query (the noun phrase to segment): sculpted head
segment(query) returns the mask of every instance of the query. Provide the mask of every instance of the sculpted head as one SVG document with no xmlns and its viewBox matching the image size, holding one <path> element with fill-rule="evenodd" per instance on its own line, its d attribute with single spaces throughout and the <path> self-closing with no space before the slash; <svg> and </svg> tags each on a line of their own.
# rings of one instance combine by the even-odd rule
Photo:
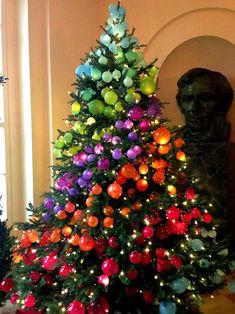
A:
<svg viewBox="0 0 235 314">
<path fill-rule="evenodd" d="M 233 91 L 228 81 L 221 73 L 202 68 L 195 68 L 186 72 L 177 82 L 178 90 L 176 98 L 181 111 L 185 119 L 185 133 L 186 139 L 196 141 L 202 140 L 215 141 L 225 141 L 229 139 L 230 133 L 230 124 L 226 121 L 226 116 L 231 105 L 233 97 Z"/>
</svg>

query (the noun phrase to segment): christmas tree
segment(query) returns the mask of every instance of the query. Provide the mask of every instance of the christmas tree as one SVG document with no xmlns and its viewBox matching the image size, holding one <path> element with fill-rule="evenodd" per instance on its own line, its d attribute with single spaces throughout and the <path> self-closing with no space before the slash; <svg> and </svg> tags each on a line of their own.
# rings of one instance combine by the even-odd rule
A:
<svg viewBox="0 0 235 314">
<path fill-rule="evenodd" d="M 71 94 L 71 114 L 68 118 L 70 130 L 60 131 L 53 150 L 58 162 L 53 168 L 54 187 L 44 196 L 44 200 L 37 209 L 30 205 L 31 217 L 29 222 L 17 225 L 24 232 L 14 249 L 14 265 L 11 272 L 1 283 L 0 287 L 13 304 L 17 302 L 23 311 L 34 313 L 100 314 L 105 313 L 158 313 L 163 314 L 186 313 L 197 313 L 201 293 L 209 293 L 222 284 L 222 275 L 229 272 L 230 266 L 227 243 L 218 240 L 209 205 L 197 193 L 197 180 L 189 180 L 187 174 L 187 157 L 184 152 L 184 142 L 173 130 L 169 130 L 162 116 L 162 106 L 157 96 L 156 78 L 158 70 L 154 63 L 148 64 L 144 61 L 138 41 L 128 30 L 124 8 L 119 5 L 110 4 L 110 17 L 96 48 L 89 52 L 76 71 L 75 93 Z"/>
</svg>

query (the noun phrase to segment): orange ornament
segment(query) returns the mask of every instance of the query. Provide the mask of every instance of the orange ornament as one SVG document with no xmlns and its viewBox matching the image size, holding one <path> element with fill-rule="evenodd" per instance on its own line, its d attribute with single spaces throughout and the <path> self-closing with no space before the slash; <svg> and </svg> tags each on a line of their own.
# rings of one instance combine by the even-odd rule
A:
<svg viewBox="0 0 235 314">
<path fill-rule="evenodd" d="M 78 234 L 74 234 L 69 241 L 73 246 L 78 246 L 79 244 L 80 236 Z"/>
<path fill-rule="evenodd" d="M 58 213 L 56 215 L 59 220 L 62 220 L 66 218 L 67 216 L 66 212 L 63 210 L 62 210 L 58 211 Z"/>
<path fill-rule="evenodd" d="M 112 228 L 113 227 L 114 219 L 110 217 L 105 217 L 107 218 L 104 218 L 103 222 L 103 226 L 106 228 Z"/>
<path fill-rule="evenodd" d="M 158 193 L 154 192 L 152 192 L 149 197 L 150 200 L 152 201 L 156 201 L 158 198 Z"/>
<path fill-rule="evenodd" d="M 86 200 L 86 206 L 88 207 L 92 206 L 92 201 L 93 203 L 94 199 L 93 197 L 88 197 Z"/>
<path fill-rule="evenodd" d="M 97 217 L 92 215 L 88 215 L 86 221 L 87 219 L 87 224 L 91 227 L 95 227 L 97 226 L 99 221 Z"/>
<path fill-rule="evenodd" d="M 182 138 L 178 138 L 174 140 L 174 143 L 175 147 L 180 148 L 185 144 L 185 142 Z"/>
<path fill-rule="evenodd" d="M 153 138 L 156 143 L 161 145 L 166 144 L 168 143 L 171 137 L 171 133 L 169 131 L 166 127 L 163 126 L 158 128 L 154 131 L 153 136 Z"/>
<path fill-rule="evenodd" d="M 55 231 L 53 231 L 50 237 L 50 241 L 53 243 L 58 243 L 60 241 L 61 237 L 60 236 L 60 231 L 59 233 Z"/>
<path fill-rule="evenodd" d="M 110 184 L 107 189 L 107 192 L 109 196 L 115 199 L 119 199 L 121 196 L 123 191 L 122 186 L 115 182 L 111 184 Z"/>
<path fill-rule="evenodd" d="M 159 159 L 152 162 L 152 168 L 157 169 L 162 168 L 166 168 L 168 165 L 166 161 L 162 159 Z"/>
<path fill-rule="evenodd" d="M 92 192 L 91 190 L 92 194 L 97 195 L 101 194 L 102 190 L 102 188 L 97 182 L 92 188 Z"/>
<path fill-rule="evenodd" d="M 38 233 L 34 230 L 27 230 L 26 233 L 25 233 L 31 243 L 34 243 L 39 241 Z"/>
<path fill-rule="evenodd" d="M 67 237 L 68 236 L 70 236 L 72 232 L 72 228 L 69 226 L 65 225 L 62 229 L 62 234 Z"/>
<path fill-rule="evenodd" d="M 176 158 L 181 161 L 186 161 L 186 157 L 185 153 L 181 150 L 179 150 L 176 154 Z"/>
<path fill-rule="evenodd" d="M 127 179 L 120 173 L 119 172 L 116 178 L 115 182 L 119 184 L 122 184 L 126 183 Z"/>
<path fill-rule="evenodd" d="M 31 246 L 31 242 L 30 241 L 26 235 L 22 235 L 21 239 L 20 240 L 20 244 L 22 248 L 27 248 Z"/>
<path fill-rule="evenodd" d="M 167 186 L 167 190 L 169 194 L 170 195 L 175 195 L 176 193 L 176 189 L 173 185 L 169 185 Z"/>
<path fill-rule="evenodd" d="M 146 151 L 148 154 L 152 154 L 155 150 L 156 148 L 154 144 L 152 143 L 147 143 L 146 146 Z"/>
<path fill-rule="evenodd" d="M 130 211 L 131 212 L 130 208 L 126 207 L 125 207 L 120 210 L 120 214 L 125 217 L 128 215 L 129 215 Z"/>
<path fill-rule="evenodd" d="M 85 251 L 89 251 L 92 250 L 95 244 L 95 241 L 93 237 L 89 235 L 84 235 L 80 237 L 79 242 L 79 246 L 81 250 L 87 252 Z"/>
<path fill-rule="evenodd" d="M 75 208 L 75 204 L 71 203 L 73 202 L 68 202 L 65 206 L 65 211 L 69 213 L 70 213 L 74 212 Z"/>
<path fill-rule="evenodd" d="M 83 219 L 84 215 L 82 210 L 79 209 L 75 211 L 73 215 L 73 217 L 75 220 L 76 221 L 81 221 Z"/>
<path fill-rule="evenodd" d="M 148 184 L 147 180 L 143 179 L 141 179 L 136 182 L 136 186 L 137 190 L 140 190 L 138 191 L 143 192 L 147 190 L 148 188 Z"/>
<path fill-rule="evenodd" d="M 41 240 L 40 238 L 39 244 L 41 247 L 48 246 L 50 243 L 50 235 L 49 231 L 45 231 L 42 235 Z"/>
<path fill-rule="evenodd" d="M 148 166 L 144 163 L 142 163 L 139 167 L 138 169 L 139 173 L 143 175 L 147 174 L 149 170 Z"/>
<path fill-rule="evenodd" d="M 164 182 L 165 178 L 165 171 L 163 169 L 159 169 L 154 173 L 153 178 L 154 182 L 158 184 L 160 184 Z"/>
<path fill-rule="evenodd" d="M 168 145 L 160 145 L 158 148 L 158 153 L 163 155 L 167 154 L 170 150 L 171 148 L 171 144 L 166 144 Z"/>
<path fill-rule="evenodd" d="M 104 207 L 103 212 L 106 216 L 111 216 L 112 215 L 114 211 L 112 207 L 108 205 Z"/>
<path fill-rule="evenodd" d="M 124 165 L 121 169 L 121 173 L 125 178 L 130 179 L 135 177 L 137 172 L 135 168 L 131 163 L 128 163 Z"/>
<path fill-rule="evenodd" d="M 139 201 L 135 201 L 137 202 L 133 203 L 132 208 L 133 210 L 137 211 L 141 209 L 142 207 L 142 203 Z"/>
</svg>

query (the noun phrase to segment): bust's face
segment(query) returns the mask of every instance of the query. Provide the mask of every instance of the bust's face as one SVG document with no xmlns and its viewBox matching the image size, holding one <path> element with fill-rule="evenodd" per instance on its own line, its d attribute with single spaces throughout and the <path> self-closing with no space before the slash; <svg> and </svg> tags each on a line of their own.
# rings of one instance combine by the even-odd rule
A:
<svg viewBox="0 0 235 314">
<path fill-rule="evenodd" d="M 209 78 L 201 77 L 203 78 L 198 78 L 192 83 L 188 85 L 181 89 L 181 93 L 180 101 L 179 105 L 183 114 L 185 118 L 185 123 L 187 128 L 194 132 L 201 132 L 209 129 L 212 122 L 214 114 L 216 114 L 216 108 L 218 99 L 216 99 L 216 89 L 213 83 Z"/>
</svg>

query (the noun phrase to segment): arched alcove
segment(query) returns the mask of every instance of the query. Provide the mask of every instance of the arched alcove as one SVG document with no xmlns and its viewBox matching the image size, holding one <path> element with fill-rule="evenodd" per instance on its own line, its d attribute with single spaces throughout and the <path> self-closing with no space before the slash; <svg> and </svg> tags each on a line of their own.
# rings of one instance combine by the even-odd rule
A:
<svg viewBox="0 0 235 314">
<path fill-rule="evenodd" d="M 234 91 L 235 91 L 235 45 L 224 39 L 212 36 L 201 36 L 188 40 L 177 47 L 171 52 L 160 67 L 159 78 L 159 97 L 164 102 L 169 102 L 165 106 L 165 116 L 169 118 L 172 122 L 171 123 L 175 125 L 183 122 L 181 114 L 177 106 L 175 98 L 177 91 L 177 81 L 181 75 L 191 68 L 198 67 L 203 67 L 218 71 L 224 74 L 231 84 Z M 232 124 L 232 131 L 231 140 L 235 142 L 235 101 L 228 115 L 228 119 Z"/>
</svg>

